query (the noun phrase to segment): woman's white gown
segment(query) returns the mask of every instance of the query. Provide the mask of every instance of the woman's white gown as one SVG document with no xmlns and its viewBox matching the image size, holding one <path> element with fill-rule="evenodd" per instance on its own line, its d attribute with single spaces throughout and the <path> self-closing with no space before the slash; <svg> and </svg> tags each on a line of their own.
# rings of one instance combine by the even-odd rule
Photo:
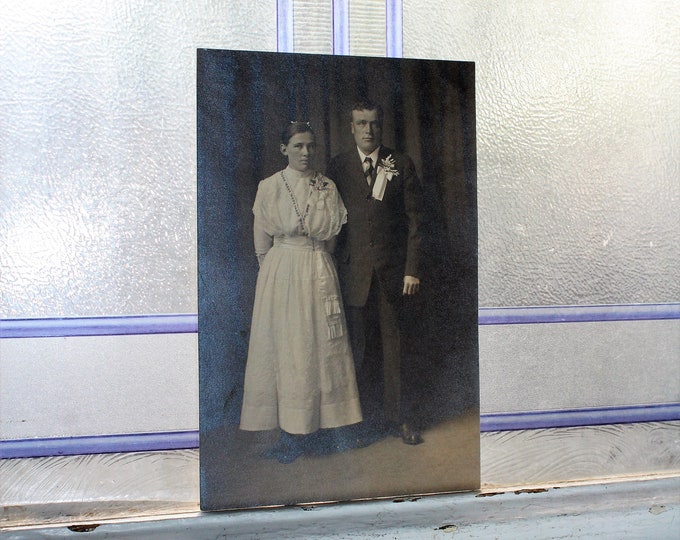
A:
<svg viewBox="0 0 680 540">
<path fill-rule="evenodd" d="M 353 362 L 336 270 L 326 244 L 338 234 L 348 215 L 334 183 L 318 173 L 311 187 L 312 173 L 301 173 L 289 167 L 282 172 L 297 203 L 297 210 L 280 172 L 260 182 L 253 209 L 254 217 L 255 249 L 261 263 L 257 280 L 244 387 L 240 429 L 252 431 L 279 428 L 293 434 L 307 434 L 322 428 L 331 428 L 356 423 L 362 420 Z"/>
</svg>

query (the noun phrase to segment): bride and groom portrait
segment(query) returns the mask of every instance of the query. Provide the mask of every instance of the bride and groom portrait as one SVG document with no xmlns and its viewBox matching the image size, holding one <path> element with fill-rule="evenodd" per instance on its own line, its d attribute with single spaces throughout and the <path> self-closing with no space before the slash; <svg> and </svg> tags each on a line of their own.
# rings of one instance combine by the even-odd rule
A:
<svg viewBox="0 0 680 540">
<path fill-rule="evenodd" d="M 476 216 L 474 96 L 474 65 L 470 63 L 213 50 L 198 50 L 198 132 L 199 406 L 202 508 L 206 510 L 476 489 L 479 481 L 479 423 L 476 309 Z"/>
</svg>

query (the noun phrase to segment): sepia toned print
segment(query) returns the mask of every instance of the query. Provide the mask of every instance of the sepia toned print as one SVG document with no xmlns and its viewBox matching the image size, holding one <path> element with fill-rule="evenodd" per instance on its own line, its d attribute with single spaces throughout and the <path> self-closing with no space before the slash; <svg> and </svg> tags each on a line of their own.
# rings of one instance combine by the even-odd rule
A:
<svg viewBox="0 0 680 540">
<path fill-rule="evenodd" d="M 213 50 L 198 50 L 198 231 L 201 508 L 212 510 L 372 498 L 476 489 L 479 485 L 479 397 L 477 342 L 476 177 L 474 99 L 474 67 L 472 63 Z"/>
</svg>

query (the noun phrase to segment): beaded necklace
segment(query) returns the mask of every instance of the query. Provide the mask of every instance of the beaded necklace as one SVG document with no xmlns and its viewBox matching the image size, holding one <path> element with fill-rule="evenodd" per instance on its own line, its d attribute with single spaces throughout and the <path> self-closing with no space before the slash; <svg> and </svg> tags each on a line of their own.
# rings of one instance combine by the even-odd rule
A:
<svg viewBox="0 0 680 540">
<path fill-rule="evenodd" d="M 283 169 L 280 173 L 285 186 L 292 200 L 294 208 L 299 220 L 303 234 L 303 235 L 307 236 L 308 234 L 305 228 L 305 221 L 308 215 L 310 207 L 309 201 L 317 179 L 317 173 L 315 172 L 310 183 L 310 191 L 307 200 L 306 209 L 305 207 L 304 213 L 301 213 L 297 200 L 286 178 Z"/>
</svg>

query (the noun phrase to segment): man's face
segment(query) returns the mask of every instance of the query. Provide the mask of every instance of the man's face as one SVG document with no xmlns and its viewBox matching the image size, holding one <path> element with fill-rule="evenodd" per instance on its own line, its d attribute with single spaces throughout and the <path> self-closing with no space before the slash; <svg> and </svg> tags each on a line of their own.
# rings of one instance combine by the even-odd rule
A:
<svg viewBox="0 0 680 540">
<path fill-rule="evenodd" d="M 382 126 L 378 116 L 378 110 L 354 110 L 352 113 L 351 131 L 354 137 L 357 147 L 365 154 L 370 154 L 381 144 L 382 132 Z"/>
</svg>

